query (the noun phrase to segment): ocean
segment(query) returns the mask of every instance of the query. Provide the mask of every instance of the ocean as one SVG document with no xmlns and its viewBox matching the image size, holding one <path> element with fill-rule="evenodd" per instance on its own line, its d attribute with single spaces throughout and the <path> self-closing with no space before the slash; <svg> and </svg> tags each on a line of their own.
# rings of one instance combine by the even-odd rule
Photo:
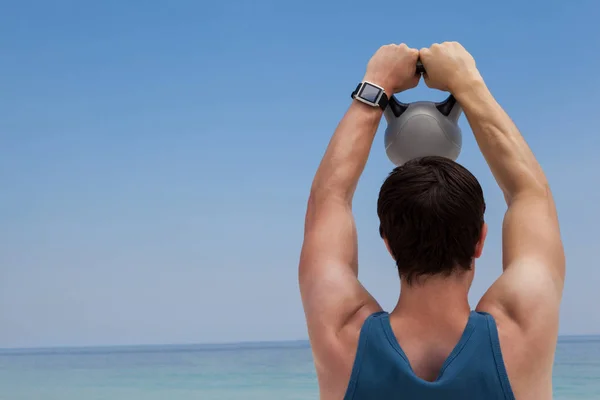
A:
<svg viewBox="0 0 600 400">
<path fill-rule="evenodd" d="M 152 346 L 0 350 L 0 400 L 214 400 L 301 400 L 319 398 L 311 352 L 307 342 L 294 342 L 216 345 Z M 561 337 L 557 347 L 554 375 L 555 400 L 574 400 L 600 399 L 600 337 Z"/>
</svg>

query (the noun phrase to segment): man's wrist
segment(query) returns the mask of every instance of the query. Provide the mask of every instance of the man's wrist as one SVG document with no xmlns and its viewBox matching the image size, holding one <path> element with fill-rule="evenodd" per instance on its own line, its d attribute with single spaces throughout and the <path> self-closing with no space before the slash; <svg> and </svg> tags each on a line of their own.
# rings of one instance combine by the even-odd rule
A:
<svg viewBox="0 0 600 400">
<path fill-rule="evenodd" d="M 367 75 L 364 76 L 362 81 L 365 82 L 365 81 L 378 86 L 382 88 L 387 96 L 388 96 L 389 99 L 394 93 L 390 86 L 384 79 L 379 78 L 376 76 L 371 76 L 367 74 Z"/>
<path fill-rule="evenodd" d="M 358 109 L 362 115 L 371 117 L 380 119 L 383 115 L 383 110 L 379 107 L 374 107 L 370 105 L 355 99 L 352 102 L 350 107 Z"/>
<path fill-rule="evenodd" d="M 459 103 L 467 101 L 474 96 L 479 97 L 484 93 L 488 91 L 487 87 L 483 79 L 479 73 L 475 73 L 463 79 L 457 87 L 450 88 L 450 91 L 455 98 L 459 101 Z"/>
</svg>

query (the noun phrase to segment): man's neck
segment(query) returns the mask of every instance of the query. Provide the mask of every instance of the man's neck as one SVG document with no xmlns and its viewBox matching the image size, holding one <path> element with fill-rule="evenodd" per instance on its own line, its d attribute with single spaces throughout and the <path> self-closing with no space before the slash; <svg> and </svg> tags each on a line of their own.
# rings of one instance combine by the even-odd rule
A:
<svg viewBox="0 0 600 400">
<path fill-rule="evenodd" d="M 470 280 L 467 276 L 461 275 L 462 276 L 442 277 L 428 277 L 420 282 L 413 282 L 410 286 L 403 279 L 401 283 L 401 291 L 398 302 L 392 314 L 412 319 L 425 320 L 433 320 L 437 321 L 463 319 L 466 315 L 467 319 L 471 310 L 468 300 L 468 293 L 470 284 Z"/>
</svg>

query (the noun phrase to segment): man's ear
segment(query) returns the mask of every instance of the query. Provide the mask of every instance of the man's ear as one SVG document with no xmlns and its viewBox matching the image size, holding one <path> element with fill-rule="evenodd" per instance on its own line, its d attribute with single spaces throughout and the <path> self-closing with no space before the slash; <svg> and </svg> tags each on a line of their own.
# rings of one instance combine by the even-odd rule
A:
<svg viewBox="0 0 600 400">
<path fill-rule="evenodd" d="M 475 248 L 474 258 L 479 258 L 482 254 L 483 249 L 486 237 L 487 237 L 488 227 L 486 223 L 484 222 L 482 226 L 482 228 L 479 240 Z"/>
</svg>

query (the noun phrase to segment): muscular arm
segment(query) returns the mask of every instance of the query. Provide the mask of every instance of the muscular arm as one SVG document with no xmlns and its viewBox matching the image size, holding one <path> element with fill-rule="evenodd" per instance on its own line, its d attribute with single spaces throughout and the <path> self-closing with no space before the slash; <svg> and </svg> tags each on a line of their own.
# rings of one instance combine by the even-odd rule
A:
<svg viewBox="0 0 600 400">
<path fill-rule="evenodd" d="M 352 200 L 359 178 L 365 167 L 375 134 L 383 114 L 382 110 L 354 100 L 334 133 L 313 181 L 306 213 L 304 241 L 301 253 L 299 269 L 300 290 L 318 374 L 329 386 L 339 379 L 345 387 L 348 378 L 360 327 L 368 315 L 381 309 L 377 303 L 358 281 L 357 235 L 352 212 Z M 390 95 L 417 86 L 420 77 L 415 74 L 418 50 L 408 48 L 405 44 L 395 45 L 381 46 L 367 65 L 365 80 L 380 86 Z"/>
<path fill-rule="evenodd" d="M 565 258 L 561 240 L 556 209 L 546 177 L 529 147 L 515 125 L 495 100 L 480 78 L 476 78 L 461 92 L 456 93 L 457 98 L 464 109 L 478 144 L 495 178 L 504 194 L 508 207 L 503 224 L 503 273 L 481 300 L 478 308 L 505 313 L 526 335 L 535 336 L 541 345 L 553 346 L 558 332 L 558 315 L 565 273 Z"/>
<path fill-rule="evenodd" d="M 331 346 L 331 340 L 358 314 L 366 314 L 378 310 L 379 306 L 358 281 L 357 235 L 352 212 L 352 198 L 360 176 L 365 166 L 376 131 L 383 111 L 354 101 L 335 131 L 314 179 L 309 198 L 305 222 L 305 232 L 299 268 L 299 278 L 301 294 L 313 349 L 317 352 L 323 347 Z"/>
</svg>

